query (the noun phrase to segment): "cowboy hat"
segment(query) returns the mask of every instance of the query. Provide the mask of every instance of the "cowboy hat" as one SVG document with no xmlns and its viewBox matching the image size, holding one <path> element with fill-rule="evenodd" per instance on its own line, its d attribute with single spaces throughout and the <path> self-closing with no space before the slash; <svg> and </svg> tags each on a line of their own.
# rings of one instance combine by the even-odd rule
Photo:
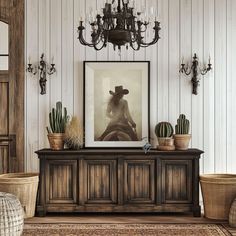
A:
<svg viewBox="0 0 236 236">
<path fill-rule="evenodd" d="M 123 86 L 116 86 L 115 88 L 115 92 L 114 92 L 110 90 L 109 93 L 114 96 L 115 95 L 123 94 L 124 95 L 129 94 L 129 90 L 125 89 L 123 89 Z"/>
</svg>

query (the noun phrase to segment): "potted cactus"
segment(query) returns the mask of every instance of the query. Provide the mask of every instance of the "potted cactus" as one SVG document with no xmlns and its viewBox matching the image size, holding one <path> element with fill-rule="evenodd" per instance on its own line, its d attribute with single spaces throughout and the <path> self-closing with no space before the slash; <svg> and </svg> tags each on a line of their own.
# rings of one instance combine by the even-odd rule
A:
<svg viewBox="0 0 236 236">
<path fill-rule="evenodd" d="M 64 108 L 64 114 L 62 111 L 62 104 L 61 102 L 57 102 L 56 104 L 56 108 L 52 108 L 52 110 L 49 114 L 49 119 L 50 127 L 46 127 L 48 134 L 48 138 L 50 146 L 52 150 L 62 150 L 64 147 L 64 140 L 65 128 L 69 118 L 67 115 L 67 110 L 68 109 Z"/>
<path fill-rule="evenodd" d="M 160 150 L 173 150 L 175 149 L 174 144 L 174 139 L 172 137 L 173 133 L 173 129 L 172 125 L 168 122 L 161 122 L 157 124 L 155 128 L 155 133 L 157 137 L 159 146 L 158 144 L 157 149 Z"/>
<path fill-rule="evenodd" d="M 191 137 L 191 136 L 189 133 L 189 129 L 190 123 L 189 121 L 184 114 L 181 114 L 177 120 L 177 123 L 175 127 L 175 131 L 174 140 L 175 146 L 177 150 L 187 150 L 188 148 Z"/>
</svg>

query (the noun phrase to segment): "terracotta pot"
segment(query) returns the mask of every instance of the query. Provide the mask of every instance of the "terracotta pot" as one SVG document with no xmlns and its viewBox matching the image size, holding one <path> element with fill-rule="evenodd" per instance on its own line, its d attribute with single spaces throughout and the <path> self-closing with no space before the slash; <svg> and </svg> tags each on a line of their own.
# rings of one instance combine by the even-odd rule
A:
<svg viewBox="0 0 236 236">
<path fill-rule="evenodd" d="M 158 142 L 159 146 L 173 146 L 174 144 L 174 139 L 172 138 L 159 138 L 158 136 Z"/>
<path fill-rule="evenodd" d="M 175 150 L 174 141 L 174 139 L 172 138 L 159 138 L 158 136 L 158 143 L 159 145 L 157 147 L 158 150 L 166 151 Z"/>
<path fill-rule="evenodd" d="M 188 148 L 191 137 L 191 135 L 189 134 L 177 134 L 179 135 L 174 135 L 174 143 L 177 151 L 178 150 L 187 150 Z"/>
<path fill-rule="evenodd" d="M 48 138 L 50 146 L 51 149 L 54 150 L 60 150 L 64 149 L 64 133 L 50 133 L 52 134 L 48 134 Z"/>
</svg>

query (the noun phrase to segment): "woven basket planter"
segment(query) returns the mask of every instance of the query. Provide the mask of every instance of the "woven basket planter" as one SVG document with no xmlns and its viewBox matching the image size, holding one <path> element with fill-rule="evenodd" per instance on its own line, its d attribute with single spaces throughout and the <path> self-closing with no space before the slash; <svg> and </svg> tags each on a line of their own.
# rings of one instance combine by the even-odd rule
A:
<svg viewBox="0 0 236 236">
<path fill-rule="evenodd" d="M 204 216 L 211 219 L 228 220 L 229 216 L 229 212 L 231 204 L 236 197 L 236 175 L 230 174 L 208 174 L 206 175 L 202 175 L 200 176 L 200 180 L 203 198 L 204 208 Z"/>
<path fill-rule="evenodd" d="M 18 197 L 23 207 L 25 213 L 24 218 L 29 218 L 34 216 L 35 212 L 36 200 L 38 185 L 39 178 L 37 173 L 12 173 L 10 174 L 6 174 L 0 175 L 0 192 L 5 192 L 13 194 Z"/>
<path fill-rule="evenodd" d="M 11 194 L 7 193 L 0 192 L 0 235 L 3 236 L 19 236 L 21 235 L 23 231 L 24 219 L 24 214 L 23 209 L 20 202 L 17 197 Z"/>
</svg>

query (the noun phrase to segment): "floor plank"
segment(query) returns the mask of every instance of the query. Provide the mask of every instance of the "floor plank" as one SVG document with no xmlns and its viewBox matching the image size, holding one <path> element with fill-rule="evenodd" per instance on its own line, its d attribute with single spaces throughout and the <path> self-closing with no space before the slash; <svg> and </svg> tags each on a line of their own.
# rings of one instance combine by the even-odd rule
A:
<svg viewBox="0 0 236 236">
<path fill-rule="evenodd" d="M 226 223 L 226 221 L 212 220 L 208 219 L 204 217 L 194 217 L 190 214 L 146 214 L 103 214 L 49 214 L 45 217 L 35 217 L 25 220 L 26 223 Z"/>
</svg>

